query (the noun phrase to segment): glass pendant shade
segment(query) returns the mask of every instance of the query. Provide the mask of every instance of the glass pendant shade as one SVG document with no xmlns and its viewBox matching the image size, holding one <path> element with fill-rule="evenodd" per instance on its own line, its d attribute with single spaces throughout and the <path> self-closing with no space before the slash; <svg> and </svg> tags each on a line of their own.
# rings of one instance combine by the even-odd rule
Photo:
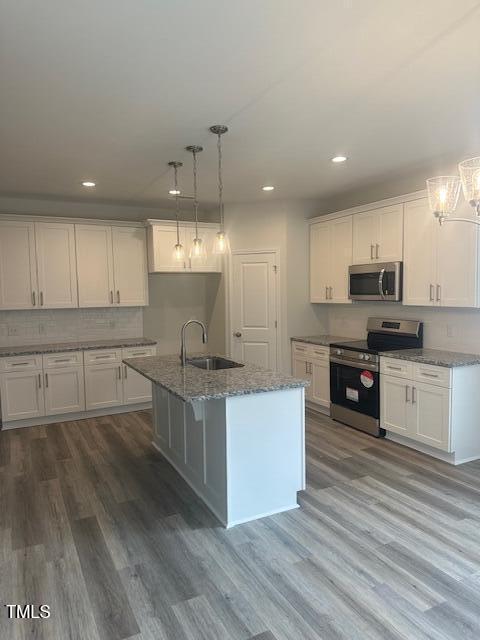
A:
<svg viewBox="0 0 480 640">
<path fill-rule="evenodd" d="M 459 163 L 458 165 L 461 179 L 462 186 L 465 198 L 476 210 L 477 215 L 480 215 L 480 157 L 475 157 Z"/>
<path fill-rule="evenodd" d="M 230 253 L 230 246 L 228 237 L 224 231 L 218 231 L 216 235 L 214 243 L 213 252 L 216 255 L 225 255 Z"/>
<path fill-rule="evenodd" d="M 439 218 L 446 218 L 455 211 L 458 201 L 460 189 L 460 178 L 457 176 L 438 176 L 440 177 L 430 178 L 426 180 L 427 189 L 430 209 L 435 216 Z"/>
<path fill-rule="evenodd" d="M 173 259 L 178 262 L 184 262 L 185 258 L 185 251 L 183 246 L 181 243 L 177 243 L 174 248 L 173 255 Z"/>
<path fill-rule="evenodd" d="M 198 237 L 195 237 L 192 242 L 189 258 L 197 263 L 205 260 L 207 256 L 206 255 L 206 250 L 205 245 L 202 239 Z"/>
</svg>

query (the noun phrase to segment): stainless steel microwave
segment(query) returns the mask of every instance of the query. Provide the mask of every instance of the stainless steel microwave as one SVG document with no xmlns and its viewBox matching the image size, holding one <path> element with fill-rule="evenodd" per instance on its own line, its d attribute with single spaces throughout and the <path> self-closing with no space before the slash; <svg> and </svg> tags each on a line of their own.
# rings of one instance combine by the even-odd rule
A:
<svg viewBox="0 0 480 640">
<path fill-rule="evenodd" d="M 361 265 L 353 265 L 349 267 L 349 298 L 353 300 L 376 301 L 398 301 L 402 300 L 402 262 L 390 262 L 388 263 L 373 263 Z"/>
</svg>

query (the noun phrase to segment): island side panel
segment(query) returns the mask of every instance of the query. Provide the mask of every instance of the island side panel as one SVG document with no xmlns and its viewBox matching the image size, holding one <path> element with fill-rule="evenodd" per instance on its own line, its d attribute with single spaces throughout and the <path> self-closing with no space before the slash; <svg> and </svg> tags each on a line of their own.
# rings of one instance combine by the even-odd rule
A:
<svg viewBox="0 0 480 640">
<path fill-rule="evenodd" d="M 297 492 L 305 487 L 305 455 L 304 388 L 296 388 L 226 398 L 227 448 L 227 490 L 228 518 L 227 527 L 297 507 Z"/>
</svg>

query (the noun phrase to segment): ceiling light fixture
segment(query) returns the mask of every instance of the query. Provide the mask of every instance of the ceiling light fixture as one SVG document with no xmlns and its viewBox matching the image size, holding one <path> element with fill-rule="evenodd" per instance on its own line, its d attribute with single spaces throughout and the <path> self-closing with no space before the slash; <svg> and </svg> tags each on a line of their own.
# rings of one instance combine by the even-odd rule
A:
<svg viewBox="0 0 480 640">
<path fill-rule="evenodd" d="M 92 181 L 86 180 L 87 181 L 82 181 L 81 185 L 88 188 L 92 188 L 96 186 L 96 183 Z"/>
<path fill-rule="evenodd" d="M 269 185 L 267 185 L 262 187 L 262 190 L 267 192 L 269 191 L 273 191 L 275 188 L 276 187 Z"/>
<path fill-rule="evenodd" d="M 466 222 L 480 225 L 480 156 L 462 161 L 458 165 L 460 176 L 441 176 L 427 179 L 426 183 L 430 209 L 441 225 L 445 222 Z M 477 217 L 475 218 L 449 217 L 455 210 L 457 206 L 461 185 L 465 198 L 473 208 Z"/>
<path fill-rule="evenodd" d="M 347 159 L 347 157 L 342 155 L 338 155 L 331 158 L 331 162 L 336 163 L 342 163 L 346 161 Z"/>
<path fill-rule="evenodd" d="M 194 192 L 193 201 L 195 221 L 195 234 L 190 251 L 190 258 L 197 262 L 206 258 L 205 246 L 198 234 L 198 200 L 197 177 L 197 154 L 203 151 L 203 147 L 196 145 L 191 145 L 186 147 L 186 150 L 192 153 L 193 159 L 193 188 Z"/>
<path fill-rule="evenodd" d="M 217 255 L 224 255 L 230 253 L 230 247 L 228 238 L 225 232 L 224 219 L 223 187 L 222 168 L 222 151 L 221 136 L 227 132 L 228 132 L 228 127 L 224 125 L 214 125 L 209 128 L 211 132 L 217 135 L 218 167 L 218 194 L 219 210 L 220 228 L 216 235 L 214 244 L 213 253 Z"/>
<path fill-rule="evenodd" d="M 180 205 L 178 196 L 181 192 L 178 188 L 178 168 L 184 165 L 182 162 L 172 161 L 167 164 L 174 168 L 174 182 L 175 188 L 169 192 L 172 193 L 176 196 L 175 201 L 176 208 L 175 212 L 176 224 L 176 243 L 174 247 L 173 256 L 174 260 L 178 262 L 184 262 L 185 256 L 185 251 L 183 246 L 180 241 L 179 217 L 180 209 Z"/>
</svg>

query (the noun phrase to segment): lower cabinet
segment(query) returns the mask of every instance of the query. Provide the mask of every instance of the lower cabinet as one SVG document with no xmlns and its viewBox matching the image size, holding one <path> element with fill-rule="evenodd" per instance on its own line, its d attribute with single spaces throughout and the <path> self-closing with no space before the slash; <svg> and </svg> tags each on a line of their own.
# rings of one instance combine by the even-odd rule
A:
<svg viewBox="0 0 480 640">
<path fill-rule="evenodd" d="M 123 404 L 122 368 L 120 359 L 118 362 L 93 365 L 85 367 L 85 383 L 86 409 L 91 410 L 117 406 Z"/>
<path fill-rule="evenodd" d="M 73 366 L 75 367 L 52 369 L 44 372 L 44 378 L 45 415 L 49 416 L 53 415 L 80 412 L 85 410 L 84 370 L 82 366 Z"/>
<path fill-rule="evenodd" d="M 329 348 L 327 347 L 292 341 L 292 375 L 295 377 L 308 380 L 311 384 L 305 390 L 305 399 L 318 407 L 329 409 L 330 405 L 330 381 L 329 358 Z"/>
<path fill-rule="evenodd" d="M 1 407 L 2 411 L 2 419 L 4 422 L 16 420 L 20 420 L 39 417 L 45 415 L 45 407 L 42 380 L 42 370 L 37 371 L 16 371 L 3 373 L 0 377 Z"/>
</svg>

